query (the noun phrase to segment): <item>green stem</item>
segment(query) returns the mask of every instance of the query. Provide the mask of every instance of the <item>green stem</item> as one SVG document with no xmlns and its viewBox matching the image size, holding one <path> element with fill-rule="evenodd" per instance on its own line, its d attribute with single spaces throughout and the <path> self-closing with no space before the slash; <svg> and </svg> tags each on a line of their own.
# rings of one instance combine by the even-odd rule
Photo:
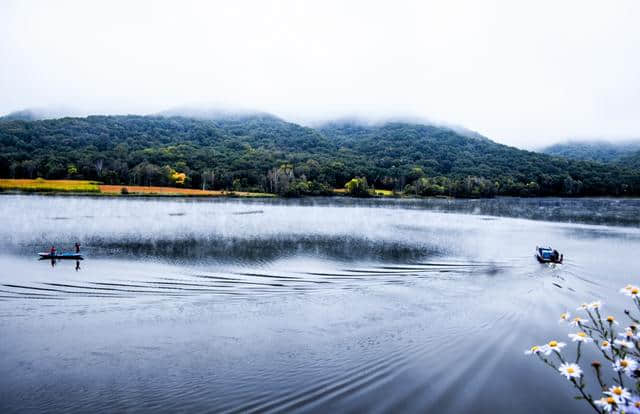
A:
<svg viewBox="0 0 640 414">
<path fill-rule="evenodd" d="M 600 386 L 603 391 L 607 388 L 605 383 L 602 381 L 600 368 L 599 366 L 597 367 L 594 366 L 594 370 L 596 371 L 596 375 L 598 382 Z"/>
<path fill-rule="evenodd" d="M 625 315 L 634 322 L 640 324 L 640 320 L 637 319 L 632 316 L 629 310 L 624 310 Z"/>
<path fill-rule="evenodd" d="M 573 377 L 571 381 L 574 385 L 579 391 L 582 395 L 585 400 L 589 403 L 596 412 L 602 414 L 602 411 L 597 407 L 593 401 L 592 397 L 584 392 L 583 387 L 580 387 L 577 383 Z"/>
<path fill-rule="evenodd" d="M 577 355 L 575 363 L 578 364 L 581 356 L 581 349 L 582 343 L 580 340 L 577 345 Z"/>
<path fill-rule="evenodd" d="M 606 329 L 603 324 L 601 316 L 598 307 L 597 309 L 596 307 L 595 312 L 598 318 L 597 320 L 600 326 L 600 327 L 605 333 L 606 335 Z"/>
</svg>

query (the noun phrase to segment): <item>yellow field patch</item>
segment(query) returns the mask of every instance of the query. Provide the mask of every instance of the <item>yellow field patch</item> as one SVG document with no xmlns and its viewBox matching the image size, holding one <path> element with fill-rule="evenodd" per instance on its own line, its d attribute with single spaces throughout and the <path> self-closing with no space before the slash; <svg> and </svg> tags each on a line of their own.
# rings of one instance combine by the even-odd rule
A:
<svg viewBox="0 0 640 414">
<path fill-rule="evenodd" d="M 200 196 L 229 196 L 252 197 L 273 197 L 273 194 L 264 193 L 234 192 L 215 190 L 204 190 L 184 188 L 165 187 L 155 186 L 142 186 L 120 185 L 99 185 L 100 193 L 109 194 L 122 194 L 122 189 L 126 188 L 128 194 L 157 195 L 177 195 Z"/>
<path fill-rule="evenodd" d="M 384 190 L 382 189 L 378 190 L 379 189 L 375 190 L 375 194 L 379 196 L 385 196 L 385 197 L 389 196 L 393 196 L 393 191 L 391 190 Z M 333 193 L 336 194 L 344 195 L 348 193 L 347 189 L 345 188 L 338 188 L 333 190 Z"/>
<path fill-rule="evenodd" d="M 37 179 L 0 179 L 0 189 L 7 190 L 15 190 L 31 192 L 99 192 L 99 182 L 78 180 L 47 180 L 39 178 Z"/>
</svg>

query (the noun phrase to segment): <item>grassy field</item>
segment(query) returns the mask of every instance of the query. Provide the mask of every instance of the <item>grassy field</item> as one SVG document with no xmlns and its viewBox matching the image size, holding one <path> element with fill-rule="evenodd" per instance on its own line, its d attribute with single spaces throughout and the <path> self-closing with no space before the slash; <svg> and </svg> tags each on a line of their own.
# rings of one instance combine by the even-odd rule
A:
<svg viewBox="0 0 640 414">
<path fill-rule="evenodd" d="M 378 189 L 374 191 L 377 196 L 381 196 L 388 197 L 393 196 L 393 191 L 389 190 L 386 190 Z M 342 195 L 346 195 L 347 193 L 347 189 L 345 188 L 337 188 L 339 189 L 334 189 L 333 192 L 335 194 Z"/>
<path fill-rule="evenodd" d="M 208 197 L 215 196 L 258 197 L 273 197 L 273 194 L 263 193 L 238 192 L 218 191 L 206 191 L 194 189 L 166 187 L 142 186 L 103 185 L 98 182 L 77 180 L 48 180 L 37 178 L 39 179 L 0 179 L 0 190 L 5 190 L 31 192 L 42 192 L 87 193 L 93 193 L 109 195 L 123 195 L 122 189 L 126 187 L 127 191 L 125 194 L 136 195 L 188 196 L 204 196 Z"/>
<path fill-rule="evenodd" d="M 124 194 L 135 195 L 183 196 L 200 196 L 207 197 L 226 196 L 249 197 L 274 197 L 275 195 L 267 193 L 235 192 L 212 190 L 204 190 L 185 188 L 150 186 L 112 185 L 105 185 L 98 182 L 77 180 L 47 180 L 39 178 L 37 179 L 0 179 L 0 190 L 7 190 L 31 192 L 60 192 L 83 193 L 96 193 L 108 195 L 123 195 L 123 188 L 127 188 Z M 386 197 L 393 196 L 392 190 L 375 190 L 376 195 Z M 346 195 L 348 191 L 344 188 L 333 189 L 334 194 L 339 195 Z"/>
<path fill-rule="evenodd" d="M 16 190 L 28 192 L 83 192 L 98 193 L 100 192 L 99 183 L 91 181 L 71 180 L 48 180 L 37 178 L 39 179 L 0 179 L 0 189 L 5 190 Z"/>
<path fill-rule="evenodd" d="M 184 188 L 149 186 L 111 185 L 99 185 L 100 192 L 104 194 L 122 194 L 122 189 L 126 188 L 128 194 L 139 195 L 160 195 L 205 196 L 228 196 L 251 197 L 273 197 L 273 194 L 263 193 L 237 192 L 210 190 L 204 190 Z"/>
</svg>

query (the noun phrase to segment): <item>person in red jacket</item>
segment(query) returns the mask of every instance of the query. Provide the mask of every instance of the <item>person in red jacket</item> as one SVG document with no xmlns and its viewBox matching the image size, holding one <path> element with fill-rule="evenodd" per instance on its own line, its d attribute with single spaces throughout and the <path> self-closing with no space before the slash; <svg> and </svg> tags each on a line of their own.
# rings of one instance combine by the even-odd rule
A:
<svg viewBox="0 0 640 414">
<path fill-rule="evenodd" d="M 56 252 L 56 250 L 54 246 L 52 245 L 50 250 L 50 254 L 51 256 L 55 256 Z"/>
</svg>

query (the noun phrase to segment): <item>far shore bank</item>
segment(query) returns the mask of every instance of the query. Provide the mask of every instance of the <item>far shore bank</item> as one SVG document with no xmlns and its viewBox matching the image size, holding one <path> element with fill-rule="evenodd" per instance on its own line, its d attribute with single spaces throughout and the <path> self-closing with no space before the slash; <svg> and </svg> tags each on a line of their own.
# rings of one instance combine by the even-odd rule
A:
<svg viewBox="0 0 640 414">
<path fill-rule="evenodd" d="M 117 197 L 122 196 L 181 197 L 232 197 L 255 198 L 272 198 L 281 196 L 272 193 L 226 190 L 206 190 L 178 187 L 126 185 L 116 185 L 104 184 L 95 181 L 79 180 L 56 180 L 34 179 L 0 179 L 0 194 L 29 194 L 52 195 L 81 195 Z M 401 197 L 404 195 L 388 190 L 375 190 L 373 197 Z M 347 189 L 333 189 L 333 196 L 348 196 Z"/>
<path fill-rule="evenodd" d="M 27 195 L 75 196 L 110 197 L 120 197 L 199 198 L 292 198 L 271 193 L 225 190 L 205 190 L 189 188 L 175 187 L 102 184 L 96 181 L 76 180 L 15 179 L 8 179 L 0 178 L 0 195 L 14 195 L 18 194 Z M 636 197 L 610 195 L 596 196 L 576 196 L 572 197 L 562 196 L 517 197 L 519 196 L 469 197 L 461 198 L 443 195 L 433 196 L 423 196 L 385 190 L 372 189 L 369 196 L 361 197 L 351 196 L 345 187 L 332 190 L 332 194 L 317 195 L 304 195 L 296 198 L 333 197 L 339 198 L 348 197 L 367 199 L 451 199 L 474 199 L 505 198 L 589 198 L 632 199 Z"/>
</svg>

